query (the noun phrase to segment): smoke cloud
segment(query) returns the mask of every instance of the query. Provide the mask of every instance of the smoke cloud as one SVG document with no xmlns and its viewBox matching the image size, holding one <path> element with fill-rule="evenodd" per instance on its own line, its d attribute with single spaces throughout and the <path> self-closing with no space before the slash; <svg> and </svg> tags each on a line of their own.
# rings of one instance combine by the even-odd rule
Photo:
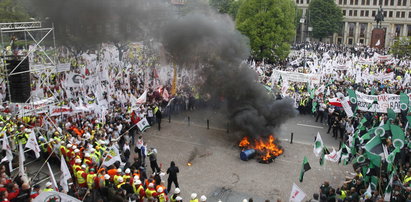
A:
<svg viewBox="0 0 411 202">
<path fill-rule="evenodd" d="M 203 4 L 195 7 L 191 1 L 188 9 L 179 12 L 172 6 L 164 0 L 102 0 L 30 0 L 28 3 L 34 12 L 54 23 L 56 28 L 73 30 L 60 32 L 59 40 L 71 43 L 70 45 L 76 48 L 86 48 L 96 46 L 103 42 L 154 40 L 161 43 L 166 53 L 169 62 L 175 63 L 184 68 L 194 68 L 200 73 L 199 86 L 203 95 L 210 95 L 214 97 L 222 97 L 226 100 L 229 117 L 235 128 L 251 136 L 257 137 L 272 134 L 273 130 L 290 118 L 297 114 L 291 99 L 285 99 L 277 101 L 256 81 L 257 75 L 244 62 L 250 55 L 249 40 L 236 30 L 234 23 L 229 16 L 218 14 Z"/>
</svg>

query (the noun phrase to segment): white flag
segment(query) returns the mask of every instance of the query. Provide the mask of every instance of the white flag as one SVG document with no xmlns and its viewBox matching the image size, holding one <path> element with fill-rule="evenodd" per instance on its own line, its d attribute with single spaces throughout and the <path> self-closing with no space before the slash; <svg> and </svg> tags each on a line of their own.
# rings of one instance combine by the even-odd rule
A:
<svg viewBox="0 0 411 202">
<path fill-rule="evenodd" d="M 72 178 L 69 170 L 66 163 L 65 159 L 63 155 L 61 155 L 61 165 L 60 170 L 62 173 L 60 177 L 60 184 L 62 187 L 64 191 L 68 192 L 69 190 L 68 184 L 67 181 L 71 178 Z"/>
<path fill-rule="evenodd" d="M 333 147 L 333 151 L 329 154 L 327 154 L 325 155 L 325 159 L 332 162 L 338 162 L 341 156 L 342 149 L 341 149 L 337 152 Z"/>
<path fill-rule="evenodd" d="M 5 150 L 6 150 L 6 157 L 4 157 L 1 161 L 1 162 L 8 161 L 9 163 L 9 169 L 11 172 L 12 168 L 12 162 L 13 156 L 11 148 L 6 133 L 3 133 L 2 145 L 2 149 Z"/>
<path fill-rule="evenodd" d="M 376 42 L 375 46 L 379 46 L 381 44 L 380 39 Z"/>
<path fill-rule="evenodd" d="M 117 161 L 118 161 L 122 162 L 121 161 L 120 155 L 118 149 L 116 148 L 118 147 L 112 146 L 109 151 L 105 157 L 102 165 L 105 166 L 109 166 L 113 164 Z"/>
<path fill-rule="evenodd" d="M 147 90 L 145 90 L 143 94 L 137 99 L 137 104 L 142 104 L 146 102 L 147 96 Z"/>
<path fill-rule="evenodd" d="M 24 162 L 25 160 L 24 151 L 23 147 L 21 143 L 19 143 L 19 173 L 21 177 L 21 178 L 24 182 L 28 182 L 28 180 L 27 176 L 25 172 Z"/>
<path fill-rule="evenodd" d="M 146 118 L 145 118 L 141 120 L 137 123 L 137 125 L 141 132 L 142 131 L 143 131 L 147 129 L 148 128 L 150 128 L 150 126 Z"/>
<path fill-rule="evenodd" d="M 318 131 L 317 135 L 314 145 L 314 153 L 316 157 L 318 157 L 321 155 L 324 145 L 323 147 L 323 142 L 321 138 L 320 134 Z"/>
<path fill-rule="evenodd" d="M 292 190 L 290 196 L 289 201 L 294 202 L 299 202 L 303 200 L 306 196 L 306 194 L 294 183 L 293 182 Z"/>
<path fill-rule="evenodd" d="M 55 179 L 54 174 L 49 164 L 49 162 L 47 162 L 47 165 L 49 170 L 51 182 L 53 186 L 53 189 L 57 191 L 58 189 L 58 187 Z"/>
<path fill-rule="evenodd" d="M 28 148 L 34 151 L 36 158 L 39 158 L 40 156 L 40 150 L 34 131 L 31 131 L 30 136 L 29 134 L 29 138 L 25 146 L 25 148 Z"/>
<path fill-rule="evenodd" d="M 342 97 L 340 101 L 343 107 L 343 108 L 346 113 L 348 117 L 352 117 L 354 114 L 349 103 L 348 102 L 348 98 L 344 97 Z"/>
</svg>

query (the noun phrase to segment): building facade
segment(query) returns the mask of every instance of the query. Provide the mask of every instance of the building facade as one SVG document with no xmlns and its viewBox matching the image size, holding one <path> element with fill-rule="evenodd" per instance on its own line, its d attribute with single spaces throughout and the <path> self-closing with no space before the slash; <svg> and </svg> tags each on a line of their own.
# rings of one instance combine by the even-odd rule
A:
<svg viewBox="0 0 411 202">
<path fill-rule="evenodd" d="M 411 36 L 411 0 L 335 0 L 336 4 L 340 7 L 343 13 L 343 24 L 339 33 L 335 33 L 327 42 L 338 44 L 344 44 L 351 45 L 358 44 L 371 45 L 371 36 L 372 30 L 376 27 L 375 16 L 377 13 L 381 2 L 384 13 L 384 20 L 382 23 L 382 28 L 385 29 L 385 47 L 388 47 L 392 45 L 394 41 L 401 37 Z M 297 7 L 303 10 L 303 16 L 309 19 L 307 10 L 310 0 L 295 0 Z M 304 32 L 306 24 L 302 23 L 297 32 L 297 41 L 302 41 L 310 32 Z"/>
</svg>

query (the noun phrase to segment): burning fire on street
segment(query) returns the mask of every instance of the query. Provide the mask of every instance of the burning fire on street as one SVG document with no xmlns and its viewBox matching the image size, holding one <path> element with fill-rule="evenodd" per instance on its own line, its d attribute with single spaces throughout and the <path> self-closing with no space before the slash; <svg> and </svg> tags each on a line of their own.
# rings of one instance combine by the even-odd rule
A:
<svg viewBox="0 0 411 202">
<path fill-rule="evenodd" d="M 246 136 L 240 141 L 239 146 L 242 150 L 240 157 L 242 160 L 246 161 L 256 156 L 258 161 L 261 163 L 268 163 L 273 162 L 274 159 L 283 153 L 283 151 L 281 147 L 276 145 L 275 142 L 275 138 L 271 135 L 270 135 L 266 138 L 251 139 L 247 136 Z"/>
<path fill-rule="evenodd" d="M 189 162 L 188 161 L 187 166 L 192 166 L 192 164 L 193 163 Z"/>
</svg>

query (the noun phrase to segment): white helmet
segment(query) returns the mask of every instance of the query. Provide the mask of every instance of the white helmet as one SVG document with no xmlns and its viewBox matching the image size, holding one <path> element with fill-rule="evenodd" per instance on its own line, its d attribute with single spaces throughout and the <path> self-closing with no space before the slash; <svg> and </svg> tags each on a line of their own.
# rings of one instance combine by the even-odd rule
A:
<svg viewBox="0 0 411 202">
<path fill-rule="evenodd" d="M 79 164 L 80 162 L 81 164 L 81 159 L 77 158 L 76 157 L 75 163 Z"/>
<path fill-rule="evenodd" d="M 120 177 L 116 180 L 121 183 L 124 181 L 122 177 Z"/>
<path fill-rule="evenodd" d="M 148 187 L 150 188 L 154 188 L 154 184 L 153 183 L 149 183 Z"/>
<path fill-rule="evenodd" d="M 137 175 L 134 176 L 134 181 L 139 180 L 139 176 Z"/>
<path fill-rule="evenodd" d="M 136 180 L 135 179 L 134 184 L 139 185 L 142 183 L 140 180 Z"/>
<path fill-rule="evenodd" d="M 84 163 L 81 167 L 84 169 L 87 167 Z"/>
<path fill-rule="evenodd" d="M 161 187 L 160 186 L 157 190 L 158 194 L 159 193 L 163 192 L 163 188 Z"/>
<path fill-rule="evenodd" d="M 46 187 L 52 186 L 52 183 L 51 182 L 47 182 L 46 185 Z"/>
<path fill-rule="evenodd" d="M 72 146 L 73 145 L 69 144 L 68 143 L 67 148 L 71 148 Z"/>
<path fill-rule="evenodd" d="M 130 174 L 130 169 L 128 167 L 125 171 L 126 174 Z"/>
<path fill-rule="evenodd" d="M 79 149 L 75 149 L 74 151 L 75 153 L 79 153 L 81 151 Z"/>
<path fill-rule="evenodd" d="M 90 157 L 90 153 L 85 153 L 85 157 L 88 157 L 86 158 Z"/>
<path fill-rule="evenodd" d="M 197 194 L 196 193 L 192 193 L 191 195 L 191 199 L 194 200 L 197 196 Z"/>
<path fill-rule="evenodd" d="M 117 173 L 121 173 L 122 171 L 121 167 L 120 169 L 119 167 L 117 170 Z"/>
<path fill-rule="evenodd" d="M 76 145 L 72 145 L 72 149 L 75 149 L 73 150 L 77 149 L 77 146 Z"/>
<path fill-rule="evenodd" d="M 179 201 L 183 200 L 181 196 L 178 196 L 175 198 L 178 202 Z"/>
<path fill-rule="evenodd" d="M 95 151 L 94 147 L 93 149 L 92 147 L 90 150 L 91 153 L 94 153 Z"/>
<path fill-rule="evenodd" d="M 104 177 L 106 180 L 110 179 L 110 175 L 106 174 L 105 173 Z"/>
<path fill-rule="evenodd" d="M 204 195 L 203 194 L 200 198 L 200 201 L 206 201 L 207 199 L 208 198 Z"/>
<path fill-rule="evenodd" d="M 176 188 L 174 191 L 175 194 L 178 194 L 182 191 L 178 188 Z"/>
</svg>

